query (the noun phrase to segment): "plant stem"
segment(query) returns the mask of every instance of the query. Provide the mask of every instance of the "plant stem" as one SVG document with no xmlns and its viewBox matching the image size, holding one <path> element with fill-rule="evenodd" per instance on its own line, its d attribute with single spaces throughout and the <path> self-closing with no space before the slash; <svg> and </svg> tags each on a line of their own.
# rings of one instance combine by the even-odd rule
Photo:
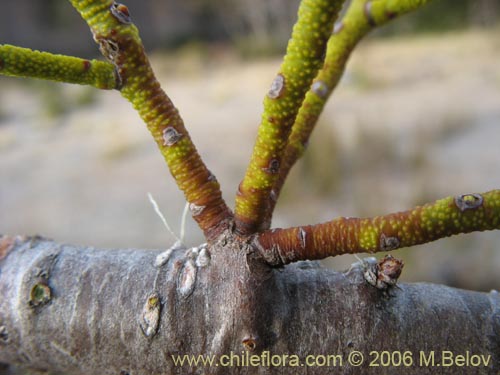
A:
<svg viewBox="0 0 500 375">
<path fill-rule="evenodd" d="M 23 48 L 10 45 L 0 45 L 0 74 L 8 76 L 21 77 L 28 77 L 70 83 L 93 86 L 100 89 L 114 89 L 119 88 L 120 84 L 113 65 L 107 62 L 95 60 L 89 60 L 68 56 L 36 51 L 27 48 Z"/>
<path fill-rule="evenodd" d="M 266 216 L 261 229 L 268 229 L 271 224 L 272 215 L 276 202 L 290 170 L 297 160 L 303 155 L 312 132 L 331 94 L 337 86 L 345 70 L 346 65 L 351 53 L 360 40 L 375 28 L 384 24 L 391 20 L 421 7 L 431 0 L 353 0 L 343 18 L 335 25 L 334 32 L 328 41 L 324 65 L 316 77 L 310 89 L 307 93 L 296 118 L 283 157 L 279 174 L 272 188 L 274 199 L 268 201 L 269 205 L 267 209 Z"/>
<path fill-rule="evenodd" d="M 236 229 L 240 234 L 250 234 L 255 232 L 263 221 L 268 201 L 272 194 L 271 190 L 279 174 L 283 152 L 287 144 L 289 135 L 296 116 L 305 95 L 322 64 L 327 41 L 338 13 L 343 2 L 338 0 L 303 0 L 298 10 L 298 20 L 293 29 L 292 36 L 288 45 L 286 55 L 278 73 L 264 101 L 264 110 L 261 123 L 249 166 L 238 190 L 235 209 Z"/>
<path fill-rule="evenodd" d="M 325 223 L 307 226 L 269 230 L 255 236 L 255 244 L 269 264 L 277 266 L 301 260 L 321 259 L 342 254 L 387 251 L 429 242 L 456 234 L 489 230 L 500 229 L 500 189 L 480 194 L 467 194 L 454 197 L 449 197 L 407 211 L 369 218 L 349 218 L 341 217 Z"/>
<path fill-rule="evenodd" d="M 154 74 L 143 47 L 137 28 L 132 24 L 128 10 L 125 6 L 109 0 L 70 0 L 73 5 L 87 22 L 104 56 L 115 65 L 122 83 L 121 94 L 131 102 L 147 125 L 168 165 L 179 188 L 183 191 L 188 202 L 193 216 L 209 241 L 227 228 L 232 216 L 222 197 L 219 184 L 213 174 L 208 170 L 198 153 L 185 127 L 182 119 L 174 105 L 162 89 Z"/>
</svg>

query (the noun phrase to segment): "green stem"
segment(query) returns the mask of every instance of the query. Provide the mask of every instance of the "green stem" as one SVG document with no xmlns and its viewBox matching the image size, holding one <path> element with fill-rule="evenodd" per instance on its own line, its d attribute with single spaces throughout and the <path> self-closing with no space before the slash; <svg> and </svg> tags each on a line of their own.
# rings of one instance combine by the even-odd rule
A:
<svg viewBox="0 0 500 375">
<path fill-rule="evenodd" d="M 267 262 L 272 265 L 282 265 L 301 260 L 319 259 L 349 253 L 355 253 L 387 251 L 429 242 L 456 234 L 489 230 L 500 229 L 500 189 L 481 194 L 468 194 L 446 198 L 407 211 L 369 218 L 338 218 L 328 222 L 316 225 L 272 230 L 263 232 L 255 237 L 255 244 Z"/>
<path fill-rule="evenodd" d="M 95 60 L 88 60 L 75 57 L 54 54 L 8 45 L 0 45 L 0 74 L 8 76 L 21 77 L 28 77 L 70 83 L 93 86 L 100 89 L 115 89 L 119 87 L 119 81 L 115 72 L 115 67 L 111 64 L 107 62 Z"/>
<path fill-rule="evenodd" d="M 298 10 L 298 20 L 293 29 L 292 36 L 288 45 L 286 55 L 278 73 L 264 101 L 264 109 L 258 135 L 247 171 L 239 187 L 235 208 L 236 228 L 239 233 L 248 234 L 255 232 L 263 221 L 267 203 L 270 198 L 271 190 L 279 174 L 283 152 L 287 144 L 290 131 L 305 95 L 322 64 L 326 43 L 343 1 L 339 0 L 303 0 Z"/>
<path fill-rule="evenodd" d="M 184 192 L 194 218 L 209 240 L 213 239 L 230 225 L 232 214 L 223 199 L 218 182 L 202 161 L 191 139 L 177 110 L 169 98 L 161 88 L 155 76 L 144 50 L 137 28 L 132 24 L 128 8 L 111 0 L 71 0 L 72 4 L 89 24 L 95 40 L 99 45 L 102 53 L 116 68 L 122 83 L 121 94 L 132 103 L 146 124 L 161 151 L 178 186 Z"/>
<path fill-rule="evenodd" d="M 275 204 L 290 170 L 295 163 L 303 154 L 312 132 L 323 109 L 331 94 L 338 84 L 344 72 L 346 64 L 351 53 L 360 40 L 376 27 L 382 25 L 395 18 L 417 9 L 431 1 L 429 0 L 353 0 L 344 16 L 336 25 L 333 33 L 328 42 L 326 55 L 323 68 L 319 72 L 315 79 L 313 84 L 307 93 L 294 123 L 284 155 L 279 175 L 272 188 L 274 200 L 270 199 L 262 229 L 269 229 Z"/>
</svg>

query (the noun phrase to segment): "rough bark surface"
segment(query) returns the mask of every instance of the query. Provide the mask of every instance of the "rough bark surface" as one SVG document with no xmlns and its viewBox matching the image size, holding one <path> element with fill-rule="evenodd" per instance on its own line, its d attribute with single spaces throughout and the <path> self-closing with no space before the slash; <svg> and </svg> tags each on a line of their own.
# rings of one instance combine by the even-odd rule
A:
<svg viewBox="0 0 500 375">
<path fill-rule="evenodd" d="M 403 284 L 384 292 L 369 285 L 363 277 L 363 267 L 358 266 L 343 274 L 322 268 L 314 262 L 301 262 L 281 268 L 272 268 L 263 263 L 251 246 L 227 233 L 206 248 L 173 250 L 168 258 L 159 250 L 106 250 L 62 245 L 43 238 L 2 237 L 0 243 L 0 362 L 22 367 L 67 374 L 134 375 L 161 374 L 363 374 L 367 373 L 394 374 L 498 374 L 500 370 L 500 296 L 497 292 L 481 293 L 428 284 Z M 339 354 L 344 362 L 336 367 L 222 367 L 175 367 L 171 356 L 176 354 L 241 355 L 245 353 L 260 355 L 264 353 L 297 355 L 303 360 L 310 354 Z M 491 358 L 487 367 L 437 367 L 419 366 L 420 351 L 436 353 L 435 362 L 439 363 L 441 351 L 449 351 L 457 355 L 476 354 Z M 413 365 L 409 367 L 368 367 L 375 358 L 370 352 L 383 350 L 413 353 Z M 360 351 L 366 359 L 360 367 L 351 366 L 347 361 L 350 351 Z M 9 374 L 9 368 L 0 366 L 0 373 Z"/>
</svg>

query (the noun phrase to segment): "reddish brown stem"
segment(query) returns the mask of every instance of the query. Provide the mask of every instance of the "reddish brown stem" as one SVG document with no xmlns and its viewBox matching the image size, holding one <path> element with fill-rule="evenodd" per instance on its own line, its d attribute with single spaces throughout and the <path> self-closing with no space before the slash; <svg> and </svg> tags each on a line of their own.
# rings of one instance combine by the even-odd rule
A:
<svg viewBox="0 0 500 375">
<path fill-rule="evenodd" d="M 284 265 L 295 261 L 319 259 L 349 253 L 357 253 L 387 251 L 429 242 L 460 233 L 500 229 L 500 190 L 494 190 L 483 194 L 469 194 L 446 198 L 407 211 L 369 218 L 347 218 L 343 217 L 321 224 L 283 229 L 275 229 L 262 232 L 255 237 L 255 245 L 270 265 Z"/>
</svg>

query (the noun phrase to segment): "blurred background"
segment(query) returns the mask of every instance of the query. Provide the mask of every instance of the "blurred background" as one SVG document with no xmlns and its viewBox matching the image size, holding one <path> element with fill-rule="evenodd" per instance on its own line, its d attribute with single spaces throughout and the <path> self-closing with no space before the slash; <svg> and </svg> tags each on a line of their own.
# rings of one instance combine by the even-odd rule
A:
<svg viewBox="0 0 500 375">
<path fill-rule="evenodd" d="M 430 5 L 381 29 L 365 40 L 352 55 L 345 77 L 323 113 L 307 153 L 293 171 L 277 208 L 274 225 L 280 227 L 321 222 L 337 216 L 372 216 L 405 209 L 446 196 L 500 188 L 500 4 L 499 0 L 435 0 Z M 153 210 L 145 194 L 151 191 L 173 229 L 178 233 L 184 201 L 143 123 L 127 102 L 116 92 L 70 85 L 0 76 L 0 234 L 40 234 L 62 242 L 100 247 L 166 248 L 174 242 Z M 253 146 L 262 107 L 262 100 L 278 69 L 294 20 L 299 0 L 127 0 L 127 4 L 149 52 L 160 81 L 180 111 L 202 157 L 220 181 L 226 201 L 232 206 L 236 188 L 244 173 Z M 500 289 L 500 232 L 490 232 L 458 236 L 394 253 L 406 262 L 403 280 L 437 282 L 459 287 L 482 290 Z M 87 26 L 65 0 L 3 0 L 0 15 L 0 42 L 89 58 L 99 55 Z M 192 219 L 187 220 L 187 244 L 194 245 L 204 240 Z M 328 259 L 325 263 L 341 271 L 357 260 L 350 255 Z"/>
</svg>

